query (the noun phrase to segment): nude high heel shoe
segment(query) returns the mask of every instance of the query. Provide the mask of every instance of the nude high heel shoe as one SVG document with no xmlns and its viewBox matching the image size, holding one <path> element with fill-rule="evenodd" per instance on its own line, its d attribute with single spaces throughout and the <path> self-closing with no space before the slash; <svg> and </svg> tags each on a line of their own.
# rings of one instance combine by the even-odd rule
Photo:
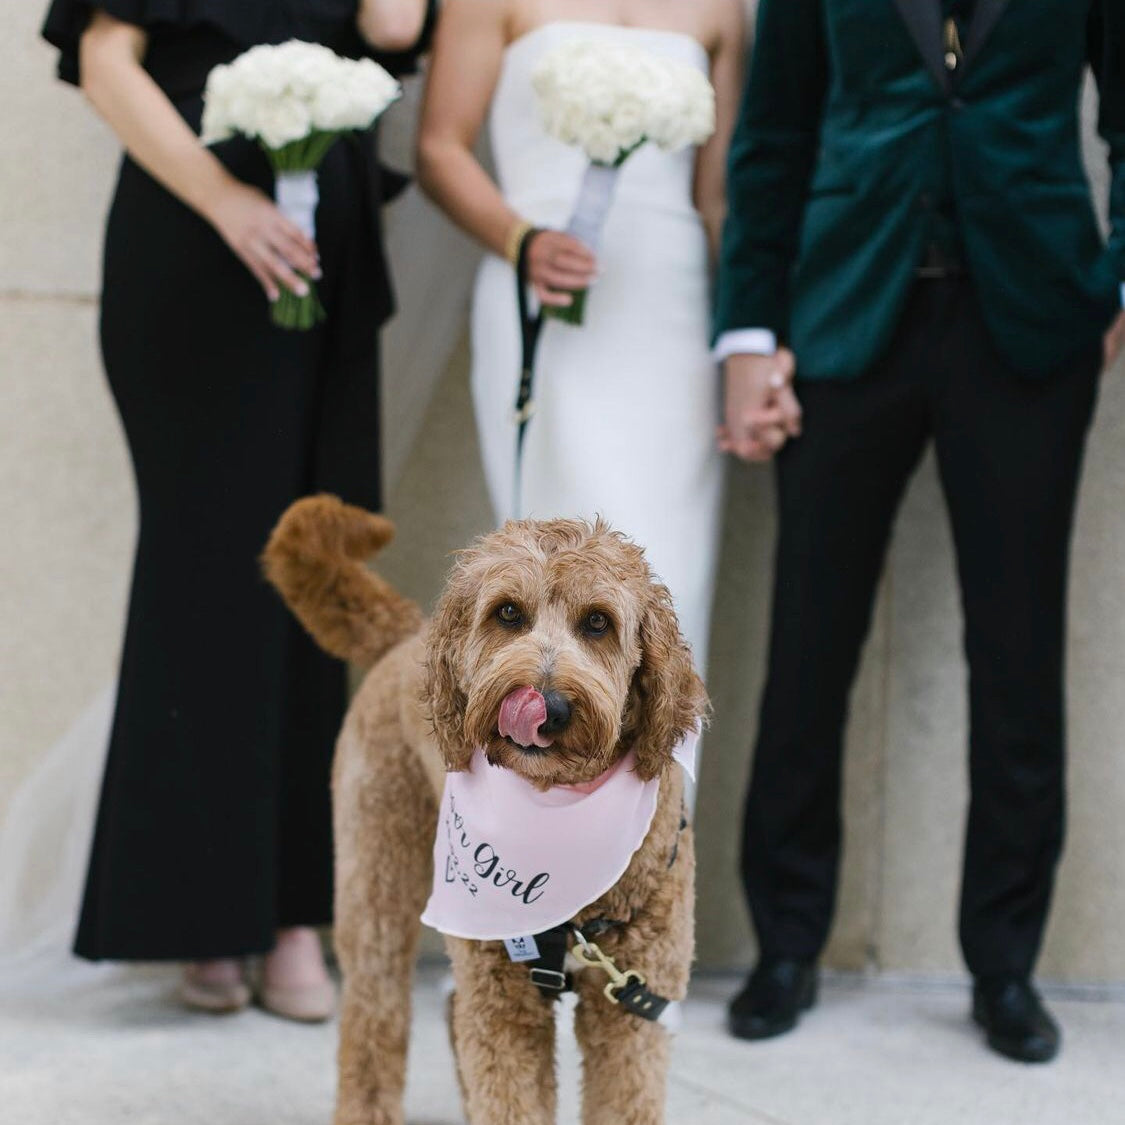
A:
<svg viewBox="0 0 1125 1125">
<path fill-rule="evenodd" d="M 329 1021 L 336 1013 L 337 991 L 332 981 L 293 987 L 270 987 L 263 980 L 257 997 L 262 1008 L 279 1017 L 303 1023 L 317 1023 Z"/>
<path fill-rule="evenodd" d="M 335 1014 L 337 1005 L 337 989 L 325 970 L 320 940 L 314 929 L 307 927 L 290 927 L 278 931 L 276 948 L 261 960 L 258 977 L 258 1002 L 263 1009 L 279 1017 L 303 1023 L 326 1022 Z M 271 976 L 279 983 L 270 983 Z"/>
<path fill-rule="evenodd" d="M 251 1001 L 251 990 L 242 978 L 226 981 L 210 980 L 200 975 L 199 966 L 193 964 L 185 966 L 178 990 L 178 1000 L 188 1008 L 213 1014 L 229 1014 L 245 1009 Z"/>
</svg>

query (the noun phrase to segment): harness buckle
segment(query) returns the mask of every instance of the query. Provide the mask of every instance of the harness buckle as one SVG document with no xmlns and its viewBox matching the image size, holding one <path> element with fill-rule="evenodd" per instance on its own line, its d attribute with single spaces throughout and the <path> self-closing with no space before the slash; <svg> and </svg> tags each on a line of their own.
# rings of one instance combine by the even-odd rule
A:
<svg viewBox="0 0 1125 1125">
<path fill-rule="evenodd" d="M 538 967 L 534 967 L 529 970 L 530 979 L 537 987 L 546 988 L 558 991 L 565 991 L 567 987 L 567 978 L 564 972 Z"/>
</svg>

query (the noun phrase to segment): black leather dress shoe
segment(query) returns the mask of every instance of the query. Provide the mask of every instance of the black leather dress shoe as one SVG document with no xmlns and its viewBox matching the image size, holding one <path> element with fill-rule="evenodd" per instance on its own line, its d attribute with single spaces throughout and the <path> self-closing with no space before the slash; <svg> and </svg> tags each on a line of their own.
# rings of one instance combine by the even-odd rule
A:
<svg viewBox="0 0 1125 1125">
<path fill-rule="evenodd" d="M 801 1012 L 812 1007 L 816 1001 L 817 977 L 814 966 L 797 960 L 773 959 L 759 962 L 742 990 L 731 1002 L 728 1012 L 728 1029 L 734 1037 L 752 1040 L 771 1038 L 789 1031 L 795 1027 Z"/>
<path fill-rule="evenodd" d="M 1054 1058 L 1060 1047 L 1061 1034 L 1058 1026 L 1048 1012 L 1032 985 L 1025 979 L 1007 977 L 1001 978 L 978 979 L 974 984 L 972 1016 L 975 1022 L 985 1030 L 989 1047 L 1006 1057 L 1023 1062 L 1045 1062 Z"/>
</svg>

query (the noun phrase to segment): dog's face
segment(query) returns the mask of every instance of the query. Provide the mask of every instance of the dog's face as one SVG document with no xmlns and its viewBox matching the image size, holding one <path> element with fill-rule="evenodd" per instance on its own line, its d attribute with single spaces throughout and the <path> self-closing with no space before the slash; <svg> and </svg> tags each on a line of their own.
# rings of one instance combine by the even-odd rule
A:
<svg viewBox="0 0 1125 1125">
<path fill-rule="evenodd" d="M 707 699 L 679 630 L 667 589 L 655 582 L 641 550 L 599 522 L 555 520 L 511 522 L 460 554 L 430 626 L 424 693 L 438 743 L 449 770 L 466 769 L 475 748 L 482 747 L 491 763 L 513 769 L 540 788 L 595 779 L 631 748 L 635 750 L 639 777 L 654 778 L 671 759 L 672 748 L 704 713 Z"/>
</svg>

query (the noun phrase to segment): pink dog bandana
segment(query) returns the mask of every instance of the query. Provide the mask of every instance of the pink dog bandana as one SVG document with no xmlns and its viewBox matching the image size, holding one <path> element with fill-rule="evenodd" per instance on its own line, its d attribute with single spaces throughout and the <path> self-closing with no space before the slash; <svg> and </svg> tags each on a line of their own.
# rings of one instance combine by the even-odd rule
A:
<svg viewBox="0 0 1125 1125">
<path fill-rule="evenodd" d="M 421 921 L 443 933 L 466 939 L 500 940 L 531 936 L 566 922 L 618 882 L 648 832 L 657 804 L 659 780 L 641 781 L 633 771 L 634 757 L 631 751 L 603 776 L 582 786 L 559 786 L 541 792 L 514 771 L 489 765 L 482 750 L 475 751 L 468 771 L 447 774 L 434 848 L 434 883 Z M 699 730 L 689 733 L 673 753 L 693 781 Z"/>
</svg>

